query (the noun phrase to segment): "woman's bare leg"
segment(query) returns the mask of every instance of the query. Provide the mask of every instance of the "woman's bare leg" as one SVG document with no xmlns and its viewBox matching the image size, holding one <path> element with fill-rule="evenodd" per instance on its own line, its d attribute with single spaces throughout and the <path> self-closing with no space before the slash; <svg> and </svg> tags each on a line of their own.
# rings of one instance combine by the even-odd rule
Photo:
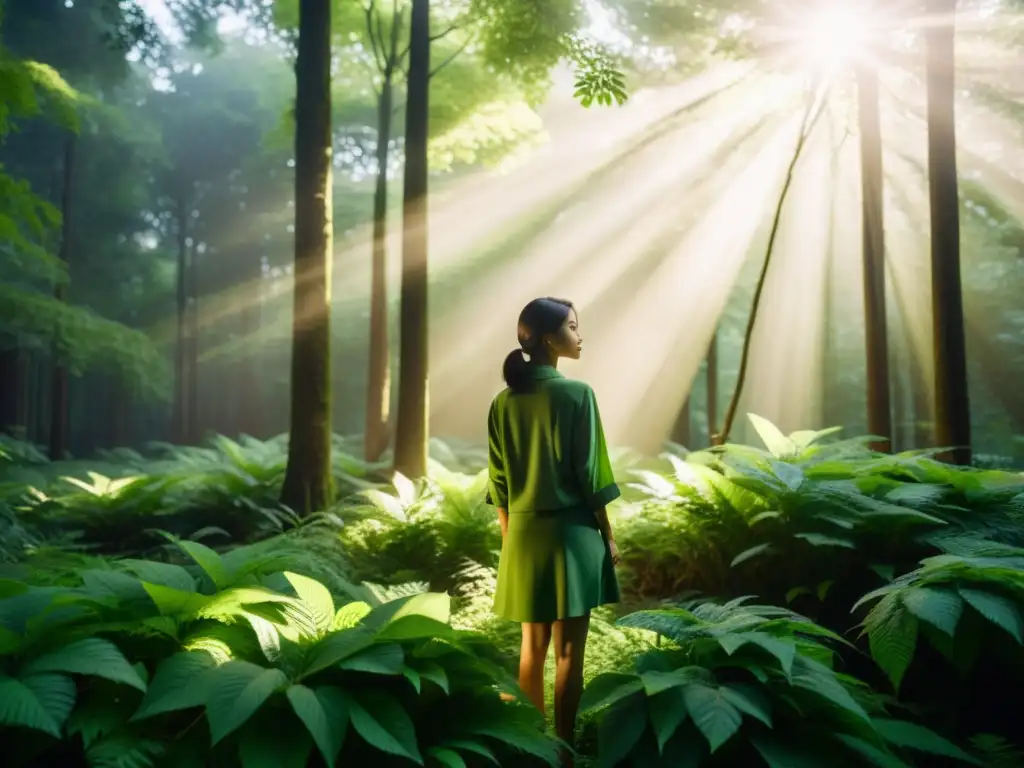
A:
<svg viewBox="0 0 1024 768">
<path fill-rule="evenodd" d="M 589 615 L 557 621 L 553 628 L 556 664 L 555 693 L 555 724 L 557 736 L 571 746 L 574 744 L 575 728 L 579 705 L 583 690 L 583 670 L 586 644 L 590 619 Z M 564 754 L 563 765 L 572 767 L 571 754 Z"/>
<path fill-rule="evenodd" d="M 543 623 L 523 623 L 520 662 L 519 685 L 530 700 L 543 715 L 545 711 L 544 670 L 546 658 L 552 635 L 552 625 Z"/>
</svg>

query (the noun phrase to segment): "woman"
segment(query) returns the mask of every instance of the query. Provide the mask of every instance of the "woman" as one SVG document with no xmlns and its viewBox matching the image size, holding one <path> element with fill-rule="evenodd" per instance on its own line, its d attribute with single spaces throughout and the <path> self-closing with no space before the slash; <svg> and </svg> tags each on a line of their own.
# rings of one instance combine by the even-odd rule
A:
<svg viewBox="0 0 1024 768">
<path fill-rule="evenodd" d="M 508 387 L 494 398 L 489 414 L 489 503 L 496 505 L 503 539 L 494 608 L 499 616 L 523 624 L 519 684 L 531 701 L 544 713 L 544 662 L 553 636 L 556 656 L 555 721 L 557 735 L 571 746 L 583 683 L 584 653 L 591 609 L 620 599 L 614 567 L 619 557 L 606 512 L 606 505 L 621 495 L 613 477 L 594 392 L 587 384 L 567 379 L 556 369 L 559 358 L 579 359 L 582 348 L 577 314 L 570 301 L 545 297 L 530 302 L 521 313 L 518 324 L 519 347 L 504 360 L 503 375 Z"/>
</svg>

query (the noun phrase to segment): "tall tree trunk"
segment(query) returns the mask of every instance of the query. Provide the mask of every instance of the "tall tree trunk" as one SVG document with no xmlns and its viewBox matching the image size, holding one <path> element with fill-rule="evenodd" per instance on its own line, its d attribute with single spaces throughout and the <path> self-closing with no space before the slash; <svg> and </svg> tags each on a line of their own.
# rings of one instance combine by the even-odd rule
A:
<svg viewBox="0 0 1024 768">
<path fill-rule="evenodd" d="M 378 130 L 376 156 L 378 171 L 374 198 L 369 357 L 364 452 L 367 461 L 377 461 L 386 449 L 389 438 L 390 376 L 386 261 L 386 250 L 388 203 L 388 182 L 387 175 L 393 106 L 393 71 L 386 69 L 378 103 Z"/>
<path fill-rule="evenodd" d="M 670 437 L 671 441 L 692 450 L 691 439 L 691 403 L 692 399 L 689 392 L 679 411 L 671 432 Z"/>
<path fill-rule="evenodd" d="M 69 425 L 69 380 L 67 367 L 55 358 L 52 371 L 50 427 L 49 442 L 49 458 L 55 462 L 64 458 L 68 449 Z M 68 281 L 70 281 L 70 267 L 72 247 L 72 212 L 76 138 L 74 134 L 69 134 L 65 143 L 61 205 L 62 224 L 59 257 L 68 271 Z M 59 282 L 55 288 L 55 300 L 66 303 L 68 282 Z"/>
<path fill-rule="evenodd" d="M 282 501 L 296 511 L 307 514 L 325 508 L 332 500 L 331 446 L 332 442 L 330 362 L 330 317 L 333 227 L 332 212 L 331 35 L 331 0 L 300 0 L 299 38 L 296 71 L 297 92 L 295 108 L 295 228 L 293 342 L 291 374 L 290 431 L 287 467 L 282 492 Z"/>
<path fill-rule="evenodd" d="M 404 183 L 402 278 L 401 291 L 399 392 L 395 444 L 395 469 L 410 477 L 420 477 L 426 473 L 428 429 L 428 240 L 427 217 L 428 169 L 427 154 L 430 62 L 429 0 L 412 0 L 405 140 L 406 157 Z"/>
<path fill-rule="evenodd" d="M 715 445 L 718 432 L 717 426 L 718 416 L 718 333 L 716 329 L 710 341 L 706 357 L 706 402 L 708 437 L 709 445 Z"/>
<path fill-rule="evenodd" d="M 952 448 L 944 458 L 960 465 L 971 464 L 971 433 L 964 320 L 960 270 L 960 238 L 955 119 L 955 75 L 954 36 L 956 0 L 927 0 L 928 17 L 942 21 L 925 29 L 928 115 L 929 190 L 930 194 L 933 339 L 935 371 L 935 425 L 936 439 L 940 446 Z"/>
<path fill-rule="evenodd" d="M 199 311 L 200 295 L 199 254 L 193 243 L 188 264 L 188 295 L 187 366 L 187 394 L 186 398 L 188 443 L 198 444 L 202 438 L 199 405 L 199 375 L 200 329 Z"/>
<path fill-rule="evenodd" d="M 884 439 L 871 444 L 874 451 L 890 450 L 893 437 L 889 374 L 889 358 L 887 326 L 882 141 L 881 135 L 878 72 L 871 63 L 858 65 L 857 74 L 861 163 L 862 201 L 863 295 L 864 300 L 868 433 Z"/>
<path fill-rule="evenodd" d="M 173 439 L 181 445 L 188 442 L 190 432 L 188 421 L 188 339 L 187 335 L 188 323 L 188 261 L 188 214 L 187 195 L 182 191 L 177 202 L 177 219 L 176 310 L 176 332 L 174 366 L 175 385 L 173 423 L 172 428 L 174 435 Z"/>
<path fill-rule="evenodd" d="M 22 394 L 25 372 L 21 354 L 17 348 L 0 351 L 0 431 L 6 432 L 16 437 L 23 435 L 27 425 L 25 410 L 25 402 Z"/>
</svg>

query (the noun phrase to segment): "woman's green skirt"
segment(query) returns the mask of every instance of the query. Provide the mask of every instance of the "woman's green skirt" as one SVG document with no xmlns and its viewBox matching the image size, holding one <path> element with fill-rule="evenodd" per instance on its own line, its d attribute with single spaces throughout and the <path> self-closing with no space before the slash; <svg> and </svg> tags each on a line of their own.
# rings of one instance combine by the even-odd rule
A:
<svg viewBox="0 0 1024 768">
<path fill-rule="evenodd" d="M 609 548 L 601 533 L 592 510 L 578 507 L 543 513 L 510 513 L 507 534 L 502 546 L 494 605 L 494 612 L 502 618 L 521 623 L 548 623 L 562 619 L 585 616 L 597 606 L 620 601 L 620 592 Z"/>
</svg>

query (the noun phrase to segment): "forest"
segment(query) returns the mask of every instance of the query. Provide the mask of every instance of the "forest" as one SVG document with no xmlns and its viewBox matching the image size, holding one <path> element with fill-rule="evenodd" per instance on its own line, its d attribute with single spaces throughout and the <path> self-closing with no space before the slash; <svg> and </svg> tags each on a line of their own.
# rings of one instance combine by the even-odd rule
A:
<svg viewBox="0 0 1024 768">
<path fill-rule="evenodd" d="M 558 766 L 563 745 L 516 684 L 519 627 L 491 613 L 502 536 L 487 491 L 487 413 L 521 306 L 540 295 L 574 300 L 587 352 L 564 370 L 595 388 L 623 496 L 608 508 L 621 553 L 622 601 L 592 615 L 575 765 L 594 767 L 1024 767 L 1019 698 L 1024 672 L 1024 308 L 1024 2 L 998 0 L 0 0 L 0 735 L 5 765 L 122 768 L 389 766 Z"/>
</svg>

